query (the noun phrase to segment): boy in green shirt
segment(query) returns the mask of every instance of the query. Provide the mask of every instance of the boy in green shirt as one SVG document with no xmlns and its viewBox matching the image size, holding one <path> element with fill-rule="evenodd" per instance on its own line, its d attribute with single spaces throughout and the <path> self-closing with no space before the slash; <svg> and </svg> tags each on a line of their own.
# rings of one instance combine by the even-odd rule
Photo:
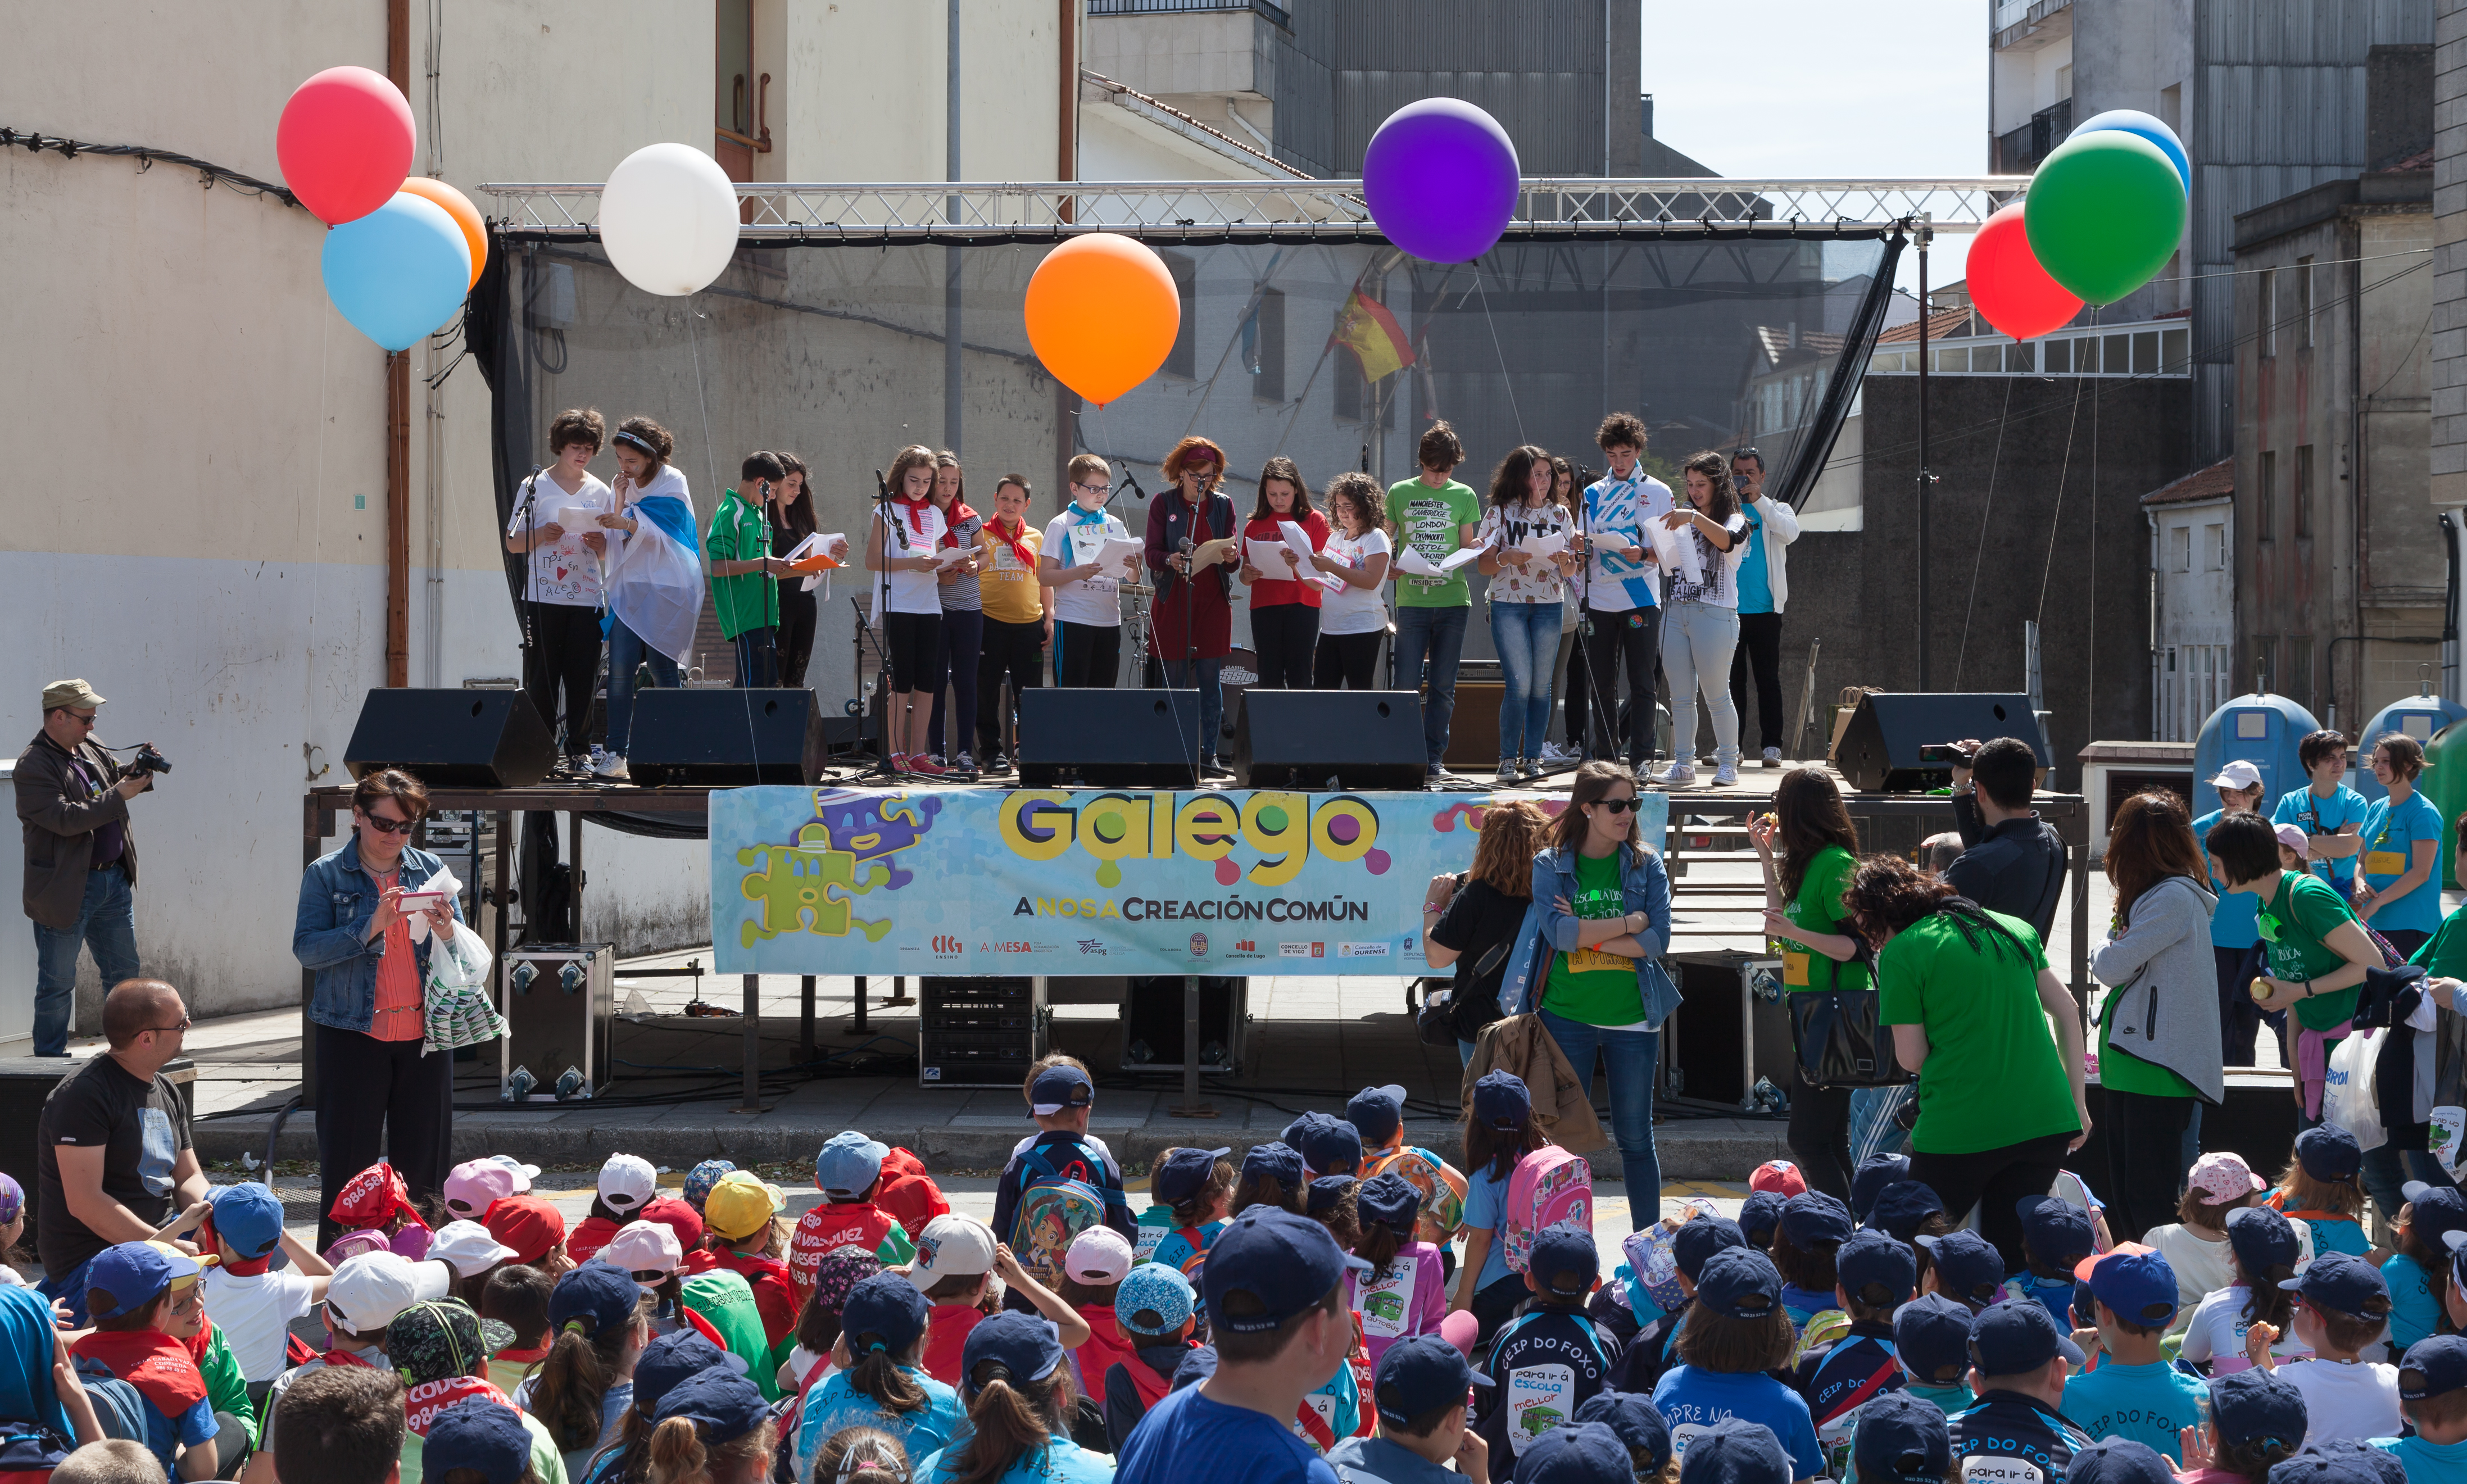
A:
<svg viewBox="0 0 2467 1484">
<path fill-rule="evenodd" d="M 1470 591 L 1461 568 L 1437 577 L 1396 575 L 1396 628 L 1393 657 L 1398 683 L 1411 689 L 1421 686 L 1427 657 L 1429 685 L 1423 713 L 1429 776 L 1442 776 L 1460 660 L 1470 613 Z M 1398 549 L 1411 548 L 1435 566 L 1458 550 L 1473 545 L 1481 516 L 1480 498 L 1472 488 L 1452 479 L 1452 470 L 1465 459 L 1461 443 L 1448 422 L 1438 419 L 1422 435 L 1418 446 L 1419 477 L 1391 485 L 1387 502 Z"/>
<path fill-rule="evenodd" d="M 757 491 L 755 501 L 744 500 L 736 488 L 726 490 L 704 541 L 713 598 L 724 637 L 736 645 L 736 679 L 739 687 L 767 688 L 777 686 L 777 638 L 781 612 L 776 578 L 789 574 L 786 563 L 771 554 L 772 537 L 768 509 L 779 483 L 785 478 L 785 468 L 773 453 L 758 451 L 743 459 L 740 481 Z"/>
</svg>

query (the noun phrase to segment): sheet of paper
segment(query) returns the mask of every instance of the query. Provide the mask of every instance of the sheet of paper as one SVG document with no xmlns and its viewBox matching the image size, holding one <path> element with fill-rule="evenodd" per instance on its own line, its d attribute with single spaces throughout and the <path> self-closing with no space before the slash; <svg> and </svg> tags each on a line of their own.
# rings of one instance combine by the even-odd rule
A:
<svg viewBox="0 0 2467 1484">
<path fill-rule="evenodd" d="M 1691 537 L 1692 527 L 1684 526 L 1676 530 L 1666 528 L 1658 518 L 1647 524 L 1647 531 L 1653 541 L 1657 556 L 1665 570 L 1677 570 L 1690 584 L 1700 584 L 1704 579 L 1696 543 Z"/>
<path fill-rule="evenodd" d="M 1285 560 L 1285 554 L 1289 549 L 1285 542 L 1252 538 L 1245 542 L 1245 559 L 1268 580 L 1293 580 L 1294 573 Z M 1305 560 L 1301 571 L 1310 571 Z"/>
<path fill-rule="evenodd" d="M 1305 571 L 1310 570 L 1310 560 L 1314 552 L 1309 537 L 1299 524 L 1289 521 L 1279 521 L 1279 534 L 1287 548 L 1295 552 Z"/>
<path fill-rule="evenodd" d="M 1199 544 L 1191 553 L 1193 572 L 1218 564 L 1235 561 L 1234 551 L 1241 539 L 1228 536 Z"/>
<path fill-rule="evenodd" d="M 827 554 L 845 536 L 838 532 L 824 533 L 817 532 L 799 544 L 789 555 L 797 571 L 807 573 L 801 585 L 801 592 L 813 592 L 820 583 L 827 593 L 827 573 L 844 565 Z"/>
<path fill-rule="evenodd" d="M 970 547 L 960 547 L 940 550 L 934 553 L 937 566 L 940 568 L 949 568 L 976 554 L 977 549 Z"/>
<path fill-rule="evenodd" d="M 1487 548 L 1478 546 L 1460 549 L 1452 553 L 1438 565 L 1442 573 L 1452 573 L 1478 560 Z"/>
<path fill-rule="evenodd" d="M 552 519 L 569 537 L 587 529 L 596 529 L 596 516 L 598 512 L 587 506 L 568 505 L 555 507 Z"/>
<path fill-rule="evenodd" d="M 1108 537 L 1094 559 L 1104 571 L 1103 574 L 1118 580 L 1137 583 L 1142 580 L 1144 546 L 1142 540 L 1124 537 Z"/>
<path fill-rule="evenodd" d="M 430 904 L 427 899 L 433 894 L 440 902 L 461 893 L 462 885 L 449 868 L 441 868 L 424 884 L 420 892 L 403 894 L 406 902 L 407 926 L 412 939 L 415 943 L 426 941 L 430 933 L 426 911 L 421 910 Z"/>
<path fill-rule="evenodd" d="M 1443 575 L 1440 568 L 1431 562 L 1416 550 L 1410 546 L 1405 546 L 1399 550 L 1392 564 L 1394 571 L 1401 574 L 1421 577 L 1437 577 Z"/>
<path fill-rule="evenodd" d="M 1536 558 L 1546 559 L 1564 551 L 1568 546 L 1567 535 L 1559 530 L 1529 536 L 1520 544 L 1521 548 Z"/>
</svg>

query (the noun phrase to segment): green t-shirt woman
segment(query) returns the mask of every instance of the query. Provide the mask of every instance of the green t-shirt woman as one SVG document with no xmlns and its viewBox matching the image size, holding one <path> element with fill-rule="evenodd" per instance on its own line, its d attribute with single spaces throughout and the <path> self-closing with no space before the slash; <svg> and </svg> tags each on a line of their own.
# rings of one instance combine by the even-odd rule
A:
<svg viewBox="0 0 2467 1484">
<path fill-rule="evenodd" d="M 1763 927 L 1783 960 L 1783 988 L 1792 994 L 1868 990 L 1871 979 L 1844 898 L 1857 863 L 1859 841 L 1835 782 L 1822 769 L 1800 767 L 1786 774 L 1776 788 L 1774 812 L 1750 818 L 1748 833 L 1760 860 L 1766 897 Z M 1795 1058 L 1789 1143 L 1811 1187 L 1846 1203 L 1852 1170 L 1849 1143 L 1851 1089 L 1811 1087 Z"/>
<path fill-rule="evenodd" d="M 2212 826 L 2204 843 L 2228 891 L 2258 898 L 2257 921 L 2268 973 L 2252 982 L 2256 1003 L 2264 1012 L 2292 1010 L 2294 1024 L 2302 1031 L 2324 1032 L 2350 1019 L 2366 972 L 2385 963 L 2379 949 L 2331 885 L 2306 873 L 2282 869 L 2274 827 L 2258 814 L 2231 813 Z M 2327 1051 L 2318 1060 L 2299 1043 L 2295 1095 L 2309 1116 L 2319 1109 Z"/>
</svg>

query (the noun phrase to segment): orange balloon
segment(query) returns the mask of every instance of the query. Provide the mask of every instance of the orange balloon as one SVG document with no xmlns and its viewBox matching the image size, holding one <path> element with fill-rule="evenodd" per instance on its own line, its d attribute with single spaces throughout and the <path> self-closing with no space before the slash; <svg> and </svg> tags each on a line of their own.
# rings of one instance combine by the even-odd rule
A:
<svg viewBox="0 0 2467 1484">
<path fill-rule="evenodd" d="M 470 283 L 475 284 L 486 262 L 487 244 L 485 223 L 472 202 L 461 191 L 443 181 L 426 177 L 411 176 L 404 181 L 399 191 L 426 198 L 445 210 L 454 219 L 465 237 L 471 258 Z"/>
<path fill-rule="evenodd" d="M 1126 236 L 1100 232 L 1074 238 L 1051 251 L 1031 275 L 1022 308 L 1029 341 L 1046 369 L 1079 396 L 1101 407 L 1142 383 L 1159 368 L 1174 345 L 1180 323 L 1180 301 L 1170 271 L 1154 251 Z"/>
</svg>

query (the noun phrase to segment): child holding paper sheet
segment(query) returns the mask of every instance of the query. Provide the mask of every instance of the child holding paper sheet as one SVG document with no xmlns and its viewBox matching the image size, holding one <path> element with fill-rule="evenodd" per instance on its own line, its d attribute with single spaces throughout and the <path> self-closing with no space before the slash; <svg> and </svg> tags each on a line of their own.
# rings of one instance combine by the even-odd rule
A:
<svg viewBox="0 0 2467 1484">
<path fill-rule="evenodd" d="M 520 487 L 505 540 L 508 551 L 530 556 L 523 596 L 524 615 L 532 641 L 525 651 L 524 687 L 554 737 L 562 685 L 568 722 L 560 753 L 575 764 L 583 762 L 588 743 L 588 725 L 601 647 L 600 610 L 604 600 L 600 557 L 589 542 L 598 535 L 596 516 L 615 510 L 614 493 L 587 468 L 603 447 L 605 421 L 597 409 L 574 409 L 558 414 L 549 430 L 555 463 Z"/>
<path fill-rule="evenodd" d="M 945 528 L 943 515 L 932 497 L 937 454 L 929 448 L 913 444 L 896 455 L 888 481 L 893 499 L 872 515 L 865 557 L 868 571 L 886 573 L 876 594 L 884 598 L 879 627 L 892 668 L 891 693 L 885 706 L 885 744 L 893 769 L 933 776 L 942 771 L 932 762 L 925 735 L 932 701 L 932 676 L 939 657 L 942 612 L 936 550 Z"/>
<path fill-rule="evenodd" d="M 1489 594 L 1491 625 L 1505 686 L 1500 712 L 1500 760 L 1497 780 L 1501 785 L 1542 776 L 1541 750 L 1547 733 L 1566 578 L 1580 566 L 1580 539 L 1566 508 L 1553 498 L 1554 470 L 1548 452 L 1526 444 L 1510 451 L 1495 471 L 1477 543 L 1482 550 L 1476 566 L 1491 580 Z"/>
<path fill-rule="evenodd" d="M 1237 573 L 1251 593 L 1253 643 L 1258 659 L 1259 688 L 1310 689 L 1310 672 L 1319 636 L 1321 600 L 1326 589 L 1317 580 L 1315 559 L 1332 533 L 1324 517 L 1312 507 L 1308 491 L 1293 459 L 1277 455 L 1262 467 L 1255 509 L 1243 529 L 1243 562 Z"/>
<path fill-rule="evenodd" d="M 1389 621 L 1382 590 L 1391 561 L 1391 545 L 1384 528 L 1384 493 L 1374 479 L 1359 471 L 1347 471 L 1333 481 L 1324 494 L 1331 522 L 1339 529 L 1313 559 L 1315 568 L 1337 585 L 1322 598 L 1319 641 L 1313 671 L 1314 688 L 1377 689 L 1376 660 Z"/>
<path fill-rule="evenodd" d="M 1110 464 L 1093 454 L 1075 455 L 1067 466 L 1069 505 L 1046 528 L 1038 567 L 1040 584 L 1054 589 L 1055 640 L 1054 677 L 1056 686 L 1114 688 L 1120 665 L 1121 618 L 1119 573 L 1109 573 L 1098 560 L 1107 540 L 1128 537 L 1127 527 L 1104 508 L 1112 489 Z"/>
</svg>

